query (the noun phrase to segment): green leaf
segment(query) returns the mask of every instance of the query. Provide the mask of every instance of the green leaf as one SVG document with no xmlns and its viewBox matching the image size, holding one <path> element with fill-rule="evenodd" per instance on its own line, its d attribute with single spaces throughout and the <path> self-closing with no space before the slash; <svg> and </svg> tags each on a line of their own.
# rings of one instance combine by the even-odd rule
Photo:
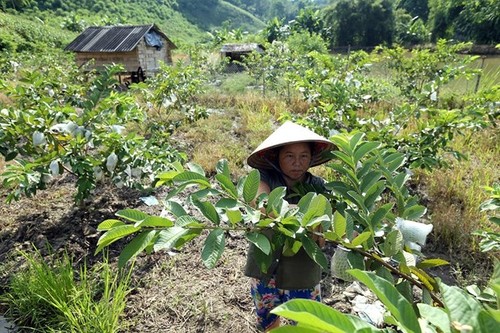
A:
<svg viewBox="0 0 500 333">
<path fill-rule="evenodd" d="M 387 203 L 377 209 L 377 210 L 371 217 L 370 223 L 373 229 L 376 229 L 383 220 L 387 214 L 392 208 L 395 205 L 392 203 Z"/>
<path fill-rule="evenodd" d="M 384 164 L 385 162 L 387 168 L 392 172 L 393 172 L 399 168 L 404 164 L 405 160 L 405 155 L 401 153 L 392 153 L 384 158 Z"/>
<path fill-rule="evenodd" d="M 148 216 L 147 218 L 142 221 L 136 223 L 134 227 L 164 227 L 162 228 L 174 226 L 173 225 L 173 221 L 169 220 L 169 219 L 158 216 Z"/>
<path fill-rule="evenodd" d="M 202 251 L 201 257 L 203 262 L 207 268 L 214 268 L 217 262 L 220 258 L 224 250 L 225 245 L 225 241 L 224 230 L 218 228 L 211 231 L 207 237 Z"/>
<path fill-rule="evenodd" d="M 334 182 L 330 182 L 325 185 L 327 188 L 344 197 L 349 197 L 348 191 L 353 191 L 356 189 L 343 182 L 337 181 L 332 181 Z"/>
<path fill-rule="evenodd" d="M 343 152 L 339 151 L 333 151 L 332 153 L 335 157 L 339 159 L 343 162 L 353 170 L 357 169 L 356 168 L 356 166 L 352 160 L 351 156 L 350 156 Z"/>
<path fill-rule="evenodd" d="M 283 198 L 285 197 L 286 193 L 286 189 L 284 186 L 280 186 L 271 191 L 271 192 L 268 197 L 268 201 L 266 209 L 266 213 L 269 214 L 274 212 L 277 213 L 281 211 L 281 208 L 283 204 Z"/>
<path fill-rule="evenodd" d="M 269 255 L 271 251 L 271 245 L 268 238 L 264 235 L 260 233 L 254 232 L 250 232 L 245 235 L 247 239 L 263 252 L 264 254 Z"/>
<path fill-rule="evenodd" d="M 253 201 L 256 197 L 258 192 L 260 181 L 260 174 L 258 170 L 252 170 L 247 176 L 244 182 L 243 187 L 243 198 L 246 203 L 249 203 Z"/>
<path fill-rule="evenodd" d="M 494 310 L 486 311 L 484 310 L 479 313 L 478 320 L 480 328 L 481 333 L 486 333 L 493 332 L 497 331 L 499 326 L 499 322 L 498 318 L 499 312 L 498 310 Z M 494 312 L 495 312 L 497 316 L 496 319 L 493 313 Z"/>
<path fill-rule="evenodd" d="M 123 221 L 115 219 L 107 219 L 99 224 L 97 228 L 98 231 L 106 231 L 120 225 L 124 225 L 125 224 Z"/>
<path fill-rule="evenodd" d="M 207 188 L 211 187 L 211 185 L 207 178 L 200 174 L 196 172 L 190 171 L 185 171 L 181 173 L 180 173 L 174 177 L 173 181 L 188 184 L 197 184 Z"/>
<path fill-rule="evenodd" d="M 201 200 L 207 197 L 211 197 L 220 195 L 222 193 L 218 190 L 213 188 L 204 188 L 194 192 L 189 195 L 190 199 L 191 200 L 195 199 L 196 200 Z"/>
<path fill-rule="evenodd" d="M 179 217 L 186 215 L 187 215 L 187 213 L 182 206 L 182 205 L 177 202 L 170 200 L 168 200 L 164 202 L 164 206 L 166 210 L 170 211 L 174 216 Z"/>
<path fill-rule="evenodd" d="M 185 215 L 178 218 L 175 224 L 179 227 L 192 228 L 202 228 L 206 226 L 193 217 L 189 215 Z"/>
<path fill-rule="evenodd" d="M 327 207 L 331 213 L 331 206 L 326 198 L 322 195 L 314 195 L 307 210 L 302 218 L 301 225 L 304 226 L 308 225 L 311 220 L 316 217 L 324 216 L 328 211 Z"/>
<path fill-rule="evenodd" d="M 354 161 L 356 163 L 360 161 L 365 155 L 376 149 L 380 146 L 380 142 L 363 142 L 357 147 L 356 148 L 353 153 Z"/>
<path fill-rule="evenodd" d="M 403 247 L 403 237 L 401 233 L 397 230 L 391 230 L 386 236 L 382 249 L 384 253 L 385 256 L 390 257 L 401 251 Z"/>
<path fill-rule="evenodd" d="M 419 205 L 415 205 L 413 206 L 405 209 L 402 215 L 402 218 L 410 220 L 416 220 L 425 214 L 427 210 L 425 206 Z"/>
<path fill-rule="evenodd" d="M 406 172 L 402 172 L 398 174 L 392 179 L 392 182 L 396 185 L 398 189 L 402 190 L 405 184 L 410 178 L 410 177 Z"/>
<path fill-rule="evenodd" d="M 179 172 L 183 172 L 184 170 L 184 169 L 181 163 L 179 163 L 181 162 L 177 160 L 172 163 L 170 163 L 170 166 L 175 170 Z"/>
<path fill-rule="evenodd" d="M 16 151 L 12 151 L 8 153 L 5 156 L 5 161 L 7 162 L 13 160 L 18 154 L 18 152 Z"/>
<path fill-rule="evenodd" d="M 203 229 L 189 229 L 188 232 L 178 239 L 175 243 L 174 247 L 177 249 L 181 248 L 187 243 L 201 234 L 202 230 Z"/>
<path fill-rule="evenodd" d="M 345 314 L 329 306 L 317 301 L 306 299 L 292 299 L 271 310 L 271 313 L 294 321 L 298 323 L 300 327 L 303 322 L 307 327 L 314 328 L 316 332 L 344 333 L 349 332 L 356 332 L 364 328 L 369 328 L 374 329 L 370 332 L 382 332 L 361 319 L 355 316 Z"/>
<path fill-rule="evenodd" d="M 339 238 L 343 237 L 346 232 L 346 228 L 347 224 L 345 217 L 337 211 L 335 211 L 333 218 L 333 228 L 335 233 Z"/>
<path fill-rule="evenodd" d="M 243 218 L 242 214 L 239 209 L 235 209 L 233 210 L 226 210 L 226 215 L 228 218 L 229 222 L 233 225 L 235 225 L 243 220 Z"/>
<path fill-rule="evenodd" d="M 116 213 L 115 215 L 117 216 L 133 222 L 139 222 L 147 218 L 149 215 L 145 213 L 138 210 L 132 209 L 124 209 L 126 210 L 121 210 Z"/>
<path fill-rule="evenodd" d="M 348 194 L 350 198 L 352 198 L 353 203 L 357 205 L 359 209 L 366 212 L 367 211 L 368 211 L 364 203 L 364 199 L 361 195 L 354 191 L 348 191 Z"/>
<path fill-rule="evenodd" d="M 449 262 L 446 261 L 442 259 L 425 259 L 417 263 L 417 267 L 421 269 L 426 269 L 445 265 L 449 265 Z"/>
<path fill-rule="evenodd" d="M 239 207 L 238 202 L 236 199 L 228 198 L 221 198 L 215 205 L 216 208 L 221 209 L 234 209 Z"/>
<path fill-rule="evenodd" d="M 189 230 L 178 226 L 175 226 L 161 231 L 160 230 L 158 238 L 154 246 L 154 251 L 158 251 L 163 249 L 170 250 L 174 246 L 178 239 L 179 239 L 187 233 L 189 232 Z"/>
<path fill-rule="evenodd" d="M 330 164 L 328 166 L 332 169 L 336 171 L 341 175 L 345 177 L 347 177 L 350 182 L 351 187 L 355 188 L 354 187 L 358 186 L 359 182 L 358 178 L 354 170 L 345 168 L 343 165 L 336 163 L 329 163 Z M 347 187 L 346 183 L 343 187 Z M 336 183 L 334 181 L 332 185 Z"/>
<path fill-rule="evenodd" d="M 482 309 L 482 305 L 462 289 L 455 286 L 448 286 L 441 282 L 439 285 L 445 306 L 448 310 L 451 321 L 464 325 L 469 325 L 472 327 L 478 327 L 478 316 Z"/>
<path fill-rule="evenodd" d="M 352 153 L 351 147 L 350 147 L 348 139 L 344 136 L 340 135 L 336 135 L 332 137 L 331 140 L 339 149 L 350 154 Z"/>
<path fill-rule="evenodd" d="M 341 238 L 335 232 L 329 231 L 325 231 L 327 232 L 323 232 L 323 236 L 326 240 L 333 241 L 339 241 Z"/>
<path fill-rule="evenodd" d="M 398 326 L 402 328 L 404 332 L 421 333 L 417 315 L 411 303 L 402 295 L 398 291 L 391 283 L 371 272 L 362 271 L 357 269 L 347 271 L 358 280 L 367 286 L 376 295 L 398 322 Z"/>
<path fill-rule="evenodd" d="M 364 232 L 360 234 L 356 237 L 353 240 L 350 245 L 354 247 L 356 247 L 362 244 L 370 238 L 372 234 L 372 232 L 368 231 L 364 231 Z"/>
<path fill-rule="evenodd" d="M 205 172 L 201 166 L 195 163 L 191 162 L 186 164 L 188 165 L 187 166 L 190 171 L 198 174 L 204 177 L 205 177 Z"/>
<path fill-rule="evenodd" d="M 385 186 L 385 181 L 380 181 L 376 183 L 372 186 L 372 187 L 368 189 L 365 196 L 364 205 L 370 210 L 375 202 L 379 197 L 386 187 Z"/>
<path fill-rule="evenodd" d="M 226 159 L 222 159 L 218 161 L 216 165 L 216 171 L 217 173 L 225 176 L 230 179 L 230 171 L 228 166 L 228 162 Z"/>
<path fill-rule="evenodd" d="M 282 250 L 282 255 L 290 257 L 296 255 L 298 252 L 302 247 L 302 243 L 299 241 L 295 240 L 291 238 L 286 238 L 285 243 Z"/>
<path fill-rule="evenodd" d="M 310 205 L 313 199 L 316 195 L 314 192 L 309 192 L 307 193 L 301 197 L 297 205 L 299 208 L 299 212 L 302 212 L 300 213 L 305 214 L 309 208 Z"/>
<path fill-rule="evenodd" d="M 232 183 L 231 179 L 225 175 L 221 174 L 217 174 L 215 177 L 221 186 L 231 197 L 236 199 L 238 197 L 237 190 L 236 186 Z"/>
<path fill-rule="evenodd" d="M 194 198 L 193 203 L 206 218 L 216 225 L 220 225 L 220 218 L 213 204 L 207 201 L 202 201 L 195 199 Z"/>
<path fill-rule="evenodd" d="M 286 325 L 276 328 L 275 328 L 270 332 L 275 333 L 318 333 L 318 330 L 313 328 L 306 327 L 300 326 L 301 327 L 295 326 Z"/>
<path fill-rule="evenodd" d="M 373 186 L 379 180 L 382 175 L 382 172 L 378 171 L 374 170 L 376 171 L 370 171 L 368 174 L 361 178 L 360 191 L 363 193 L 367 192 L 369 188 Z"/>
<path fill-rule="evenodd" d="M 180 173 L 180 171 L 170 170 L 169 171 L 162 173 L 156 176 L 157 181 L 155 183 L 155 187 L 159 187 L 163 185 L 164 184 L 170 184 L 173 180 L 174 177 Z"/>
<path fill-rule="evenodd" d="M 104 247 L 108 246 L 114 242 L 123 238 L 141 229 L 133 226 L 133 225 L 126 224 L 124 225 L 120 225 L 116 226 L 109 230 L 100 237 L 97 243 L 98 246 L 95 252 L 96 254 L 100 252 Z"/>
<path fill-rule="evenodd" d="M 358 132 L 353 135 L 352 136 L 349 141 L 349 145 L 352 152 L 354 152 L 356 147 L 357 147 L 360 145 L 360 141 L 365 135 L 365 134 L 361 132 Z"/>
<path fill-rule="evenodd" d="M 136 256 L 146 248 L 154 238 L 157 232 L 158 231 L 150 230 L 148 231 L 143 231 L 137 236 L 129 243 L 125 247 L 121 252 L 118 261 L 118 267 L 122 268 L 132 258 Z"/>
<path fill-rule="evenodd" d="M 305 250 L 311 259 L 312 259 L 325 270 L 328 269 L 328 262 L 325 255 L 322 251 L 320 247 L 312 240 L 308 237 L 306 236 L 302 238 L 302 244 Z"/>
</svg>

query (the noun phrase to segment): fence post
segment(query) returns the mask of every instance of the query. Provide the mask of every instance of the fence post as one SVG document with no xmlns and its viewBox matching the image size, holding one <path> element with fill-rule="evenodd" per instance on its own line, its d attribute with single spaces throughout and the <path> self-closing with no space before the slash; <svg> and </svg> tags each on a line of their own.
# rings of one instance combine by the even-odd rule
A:
<svg viewBox="0 0 500 333">
<path fill-rule="evenodd" d="M 474 93 L 476 93 L 478 92 L 481 76 L 484 66 L 484 64 L 486 56 L 482 55 L 484 56 L 481 56 L 481 68 L 480 66 L 481 72 L 478 74 L 474 91 Z"/>
</svg>

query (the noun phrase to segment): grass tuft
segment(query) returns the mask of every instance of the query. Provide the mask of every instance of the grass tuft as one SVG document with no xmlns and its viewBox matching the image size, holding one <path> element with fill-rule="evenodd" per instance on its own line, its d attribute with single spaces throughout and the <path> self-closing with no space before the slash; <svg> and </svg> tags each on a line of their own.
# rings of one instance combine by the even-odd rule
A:
<svg viewBox="0 0 500 333">
<path fill-rule="evenodd" d="M 34 254 L 20 252 L 27 264 L 26 268 L 14 276 L 9 285 L 9 290 L 0 299 L 9 306 L 4 316 L 12 319 L 20 327 L 29 327 L 35 331 L 52 332 L 70 332 L 74 333 L 93 332 L 113 333 L 118 332 L 121 326 L 120 318 L 125 308 L 129 287 L 131 269 L 124 275 L 114 272 L 106 259 L 100 264 L 95 265 L 90 272 L 85 264 L 75 274 L 72 261 L 66 253 L 61 257 L 56 257 L 50 262 L 45 261 L 37 250 Z"/>
</svg>

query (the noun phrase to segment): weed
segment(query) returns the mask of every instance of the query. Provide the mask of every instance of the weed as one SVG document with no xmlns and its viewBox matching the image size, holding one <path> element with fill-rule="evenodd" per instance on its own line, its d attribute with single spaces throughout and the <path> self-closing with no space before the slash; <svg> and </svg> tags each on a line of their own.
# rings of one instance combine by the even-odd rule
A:
<svg viewBox="0 0 500 333">
<path fill-rule="evenodd" d="M 226 78 L 221 84 L 220 89 L 224 92 L 231 94 L 242 93 L 251 88 L 255 84 L 255 80 L 245 72 L 239 73 L 228 76 Z"/>
<path fill-rule="evenodd" d="M 20 252 L 27 262 L 27 267 L 19 273 L 14 276 L 9 286 L 9 291 L 0 298 L 8 305 L 6 316 L 13 319 L 21 327 L 28 327 L 42 331 L 82 333 L 87 332 L 104 332 L 109 333 L 118 332 L 120 325 L 119 319 L 125 307 L 129 286 L 131 269 L 124 275 L 114 272 L 106 259 L 99 265 L 95 265 L 89 272 L 85 263 L 76 275 L 72 266 L 72 261 L 67 254 L 57 257 L 48 262 L 43 259 L 37 250 L 34 254 Z"/>
</svg>

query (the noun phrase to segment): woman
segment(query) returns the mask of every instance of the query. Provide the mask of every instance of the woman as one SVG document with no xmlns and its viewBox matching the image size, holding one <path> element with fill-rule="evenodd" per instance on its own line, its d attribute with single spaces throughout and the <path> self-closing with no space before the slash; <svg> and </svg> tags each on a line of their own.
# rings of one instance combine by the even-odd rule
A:
<svg viewBox="0 0 500 333">
<path fill-rule="evenodd" d="M 306 128 L 291 122 L 286 122 L 265 140 L 259 146 L 247 159 L 247 164 L 259 170 L 261 177 L 259 188 L 259 193 L 269 193 L 274 189 L 281 186 L 285 186 L 287 190 L 286 200 L 291 204 L 297 204 L 301 196 L 293 195 L 293 188 L 300 184 L 310 185 L 324 191 L 324 180 L 309 173 L 309 168 L 326 162 L 330 159 L 328 152 L 333 149 L 333 145 L 330 141 Z M 259 329 L 267 331 L 279 326 L 280 322 L 277 316 L 270 313 L 272 309 L 292 298 L 305 298 L 321 301 L 320 289 L 321 269 L 307 254 L 302 248 L 293 256 L 287 256 L 281 255 L 281 249 L 276 249 L 267 273 L 263 273 L 257 264 L 256 257 L 259 251 L 254 244 L 250 244 L 245 269 L 245 275 L 251 277 L 251 292 L 256 308 Z M 263 233 L 271 240 L 273 236 L 273 230 L 267 230 Z"/>
</svg>

